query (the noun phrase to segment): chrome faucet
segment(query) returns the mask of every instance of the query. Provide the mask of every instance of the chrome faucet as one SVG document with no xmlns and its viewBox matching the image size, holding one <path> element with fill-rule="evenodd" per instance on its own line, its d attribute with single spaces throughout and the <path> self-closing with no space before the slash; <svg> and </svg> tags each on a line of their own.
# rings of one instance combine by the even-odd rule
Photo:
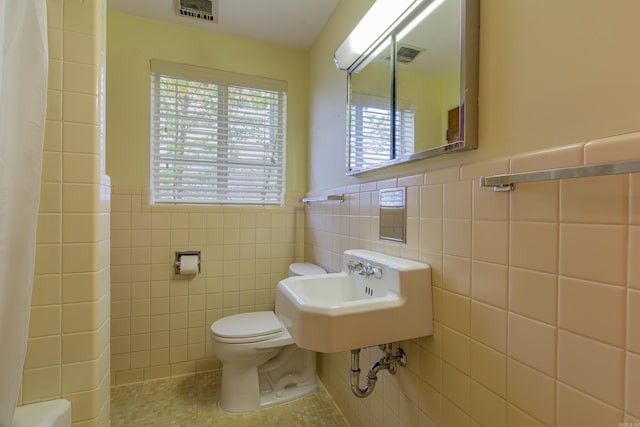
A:
<svg viewBox="0 0 640 427">
<path fill-rule="evenodd" d="M 369 263 L 367 263 L 359 273 L 361 275 L 365 276 L 366 279 L 368 279 L 372 276 L 377 279 L 381 279 L 382 277 L 382 271 L 381 267 L 373 266 Z"/>
<path fill-rule="evenodd" d="M 368 279 L 372 276 L 377 279 L 382 279 L 382 269 L 379 267 L 371 265 L 370 263 L 364 264 L 359 260 L 355 261 L 351 260 L 347 262 L 347 267 L 349 274 L 355 272 L 364 277 Z"/>
<path fill-rule="evenodd" d="M 347 267 L 349 274 L 356 272 L 360 274 L 364 266 L 361 261 L 357 261 L 349 260 L 347 264 Z"/>
</svg>

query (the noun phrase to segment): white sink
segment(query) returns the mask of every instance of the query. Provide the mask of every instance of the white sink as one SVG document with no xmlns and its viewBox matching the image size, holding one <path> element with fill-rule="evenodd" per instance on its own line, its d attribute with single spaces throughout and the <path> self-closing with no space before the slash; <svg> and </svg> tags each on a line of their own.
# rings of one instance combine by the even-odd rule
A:
<svg viewBox="0 0 640 427">
<path fill-rule="evenodd" d="M 278 317 L 287 328 L 298 346 L 305 349 L 321 352 L 332 353 L 410 339 L 433 334 L 431 271 L 429 265 L 366 250 L 347 250 L 343 256 L 343 272 L 314 276 L 298 276 L 285 279 L 278 284 L 276 292 L 275 311 Z M 360 267 L 350 272 L 349 263 Z"/>
</svg>

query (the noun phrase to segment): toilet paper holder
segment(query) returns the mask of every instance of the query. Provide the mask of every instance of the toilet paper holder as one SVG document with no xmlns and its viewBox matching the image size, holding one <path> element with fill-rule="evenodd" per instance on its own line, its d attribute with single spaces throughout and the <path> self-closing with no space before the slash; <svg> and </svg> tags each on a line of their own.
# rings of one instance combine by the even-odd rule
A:
<svg viewBox="0 0 640 427">
<path fill-rule="evenodd" d="M 191 256 L 196 255 L 197 257 L 197 261 L 198 271 L 196 272 L 200 273 L 201 269 L 201 255 L 200 251 L 183 251 L 179 252 L 175 252 L 175 274 L 181 274 L 181 257 L 184 256 Z"/>
</svg>

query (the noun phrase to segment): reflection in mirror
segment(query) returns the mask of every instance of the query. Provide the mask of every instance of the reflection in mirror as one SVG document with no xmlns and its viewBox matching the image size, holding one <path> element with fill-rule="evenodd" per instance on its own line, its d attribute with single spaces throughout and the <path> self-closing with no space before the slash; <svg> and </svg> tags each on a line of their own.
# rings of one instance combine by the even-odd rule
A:
<svg viewBox="0 0 640 427">
<path fill-rule="evenodd" d="M 382 167 L 430 157 L 450 152 L 477 147 L 477 79 L 478 57 L 478 0 L 416 0 L 409 3 L 405 0 L 402 5 L 389 20 L 389 24 L 376 27 L 384 29 L 367 50 L 358 52 L 353 49 L 352 33 L 335 53 L 337 67 L 348 70 L 348 91 L 349 95 L 348 124 L 349 132 L 347 174 L 355 174 Z M 388 7 L 391 0 L 377 0 L 356 28 L 360 28 L 379 6 Z"/>
<path fill-rule="evenodd" d="M 348 165 L 350 169 L 369 168 L 381 162 L 391 160 L 391 146 L 392 142 L 391 133 L 392 102 L 391 95 L 391 68 L 389 58 L 391 54 L 391 43 L 386 42 L 380 47 L 377 54 L 372 54 L 369 59 L 351 72 L 349 81 L 350 89 L 350 97 L 348 117 L 349 141 L 351 154 Z"/>
<path fill-rule="evenodd" d="M 409 31 L 402 31 L 397 37 L 397 56 L 396 85 L 398 102 L 408 102 L 415 106 L 416 113 L 415 122 L 415 151 L 419 152 L 461 140 L 462 135 L 459 128 L 460 86 L 460 0 L 446 0 L 422 21 Z"/>
<path fill-rule="evenodd" d="M 393 188 L 380 190 L 379 195 L 380 219 L 380 239 L 402 242 L 406 242 L 406 228 L 405 224 L 406 220 L 406 191 L 404 187 Z"/>
</svg>

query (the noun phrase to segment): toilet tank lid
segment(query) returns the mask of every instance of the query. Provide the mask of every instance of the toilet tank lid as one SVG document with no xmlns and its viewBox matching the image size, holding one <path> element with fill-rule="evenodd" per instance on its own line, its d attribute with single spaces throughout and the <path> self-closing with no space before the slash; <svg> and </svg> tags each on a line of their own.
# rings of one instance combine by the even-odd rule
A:
<svg viewBox="0 0 640 427">
<path fill-rule="evenodd" d="M 289 270 L 290 275 L 296 275 L 301 276 L 326 274 L 326 270 L 319 266 L 311 263 L 294 263 L 290 265 Z"/>
<path fill-rule="evenodd" d="M 225 338 L 250 338 L 273 334 L 278 332 L 282 332 L 283 327 L 273 311 L 262 311 L 260 312 L 253 312 L 237 314 L 224 317 L 214 322 L 211 326 L 211 330 L 215 335 Z"/>
</svg>

